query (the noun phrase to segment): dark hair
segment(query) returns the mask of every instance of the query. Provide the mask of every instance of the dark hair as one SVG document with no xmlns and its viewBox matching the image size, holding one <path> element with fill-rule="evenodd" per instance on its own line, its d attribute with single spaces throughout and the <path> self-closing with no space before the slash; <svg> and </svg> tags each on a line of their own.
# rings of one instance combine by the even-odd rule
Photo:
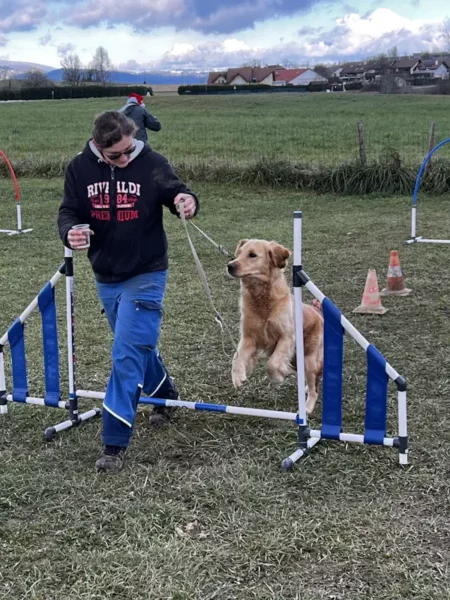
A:
<svg viewBox="0 0 450 600">
<path fill-rule="evenodd" d="M 112 110 L 103 112 L 95 118 L 92 134 L 95 144 L 100 148 L 108 148 L 121 141 L 124 136 L 134 136 L 136 129 L 135 123 L 119 111 Z"/>
</svg>

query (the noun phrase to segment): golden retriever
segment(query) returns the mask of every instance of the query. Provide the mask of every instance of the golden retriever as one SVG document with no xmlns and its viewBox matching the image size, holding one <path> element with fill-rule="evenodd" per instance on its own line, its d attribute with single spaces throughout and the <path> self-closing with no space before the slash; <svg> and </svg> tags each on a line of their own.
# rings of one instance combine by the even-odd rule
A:
<svg viewBox="0 0 450 600">
<path fill-rule="evenodd" d="M 253 369 L 260 354 L 265 354 L 270 357 L 267 366 L 268 375 L 272 381 L 280 384 L 291 371 L 295 369 L 296 361 L 294 301 L 285 278 L 284 269 L 291 252 L 274 241 L 252 239 L 240 241 L 235 252 L 236 258 L 228 263 L 227 268 L 229 275 L 240 279 L 241 285 L 240 307 L 241 315 L 241 332 L 239 344 L 232 363 L 232 380 L 235 388 L 241 387 Z M 319 307 L 303 304 L 303 317 L 305 372 L 307 391 L 307 414 L 312 413 L 318 396 L 318 384 L 323 365 L 323 318 Z"/>
</svg>

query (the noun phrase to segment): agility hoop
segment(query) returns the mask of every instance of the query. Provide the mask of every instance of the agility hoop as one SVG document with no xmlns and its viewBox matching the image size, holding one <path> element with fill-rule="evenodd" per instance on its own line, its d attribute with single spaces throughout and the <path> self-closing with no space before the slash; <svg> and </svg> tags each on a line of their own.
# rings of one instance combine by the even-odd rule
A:
<svg viewBox="0 0 450 600">
<path fill-rule="evenodd" d="M 433 239 L 423 238 L 423 236 L 417 236 L 417 205 L 418 193 L 422 177 L 425 172 L 426 167 L 429 161 L 435 152 L 443 146 L 450 142 L 450 137 L 437 145 L 432 149 L 426 157 L 421 166 L 416 179 L 413 195 L 412 202 L 411 231 L 411 238 L 405 243 L 411 244 L 416 242 L 421 243 L 450 244 L 450 240 L 438 239 Z"/>
<path fill-rule="evenodd" d="M 0 229 L 0 233 L 4 233 L 9 235 L 13 235 L 26 233 L 32 231 L 32 229 L 22 229 L 21 201 L 21 197 L 20 190 L 15 173 L 11 164 L 4 152 L 0 151 L 0 155 L 4 160 L 8 168 L 13 182 L 15 194 L 16 203 L 16 207 L 17 229 L 13 230 L 7 229 Z"/>
</svg>

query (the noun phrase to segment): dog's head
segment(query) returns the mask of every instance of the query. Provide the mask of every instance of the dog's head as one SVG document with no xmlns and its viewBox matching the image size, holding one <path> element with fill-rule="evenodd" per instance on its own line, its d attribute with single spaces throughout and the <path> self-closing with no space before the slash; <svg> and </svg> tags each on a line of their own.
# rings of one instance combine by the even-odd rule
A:
<svg viewBox="0 0 450 600">
<path fill-rule="evenodd" d="M 290 255 L 290 251 L 274 241 L 268 241 L 256 239 L 247 240 L 245 239 L 240 241 L 236 249 L 235 254 L 236 258 L 228 263 L 227 268 L 229 274 L 234 277 L 240 278 L 253 277 L 264 281 L 268 281 L 275 270 L 279 270 L 284 268 Z"/>
</svg>

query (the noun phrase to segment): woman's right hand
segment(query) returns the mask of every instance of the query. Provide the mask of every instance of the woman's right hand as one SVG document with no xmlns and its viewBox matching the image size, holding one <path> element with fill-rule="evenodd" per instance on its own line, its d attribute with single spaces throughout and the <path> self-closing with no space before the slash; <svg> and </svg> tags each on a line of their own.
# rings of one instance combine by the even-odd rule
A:
<svg viewBox="0 0 450 600">
<path fill-rule="evenodd" d="M 87 247 L 79 248 L 81 246 L 85 246 L 86 242 L 86 238 L 85 233 L 83 230 L 70 229 L 67 236 L 67 240 L 70 246 L 74 250 L 87 250 Z M 94 232 L 91 230 L 89 230 L 90 235 L 94 235 Z"/>
</svg>

